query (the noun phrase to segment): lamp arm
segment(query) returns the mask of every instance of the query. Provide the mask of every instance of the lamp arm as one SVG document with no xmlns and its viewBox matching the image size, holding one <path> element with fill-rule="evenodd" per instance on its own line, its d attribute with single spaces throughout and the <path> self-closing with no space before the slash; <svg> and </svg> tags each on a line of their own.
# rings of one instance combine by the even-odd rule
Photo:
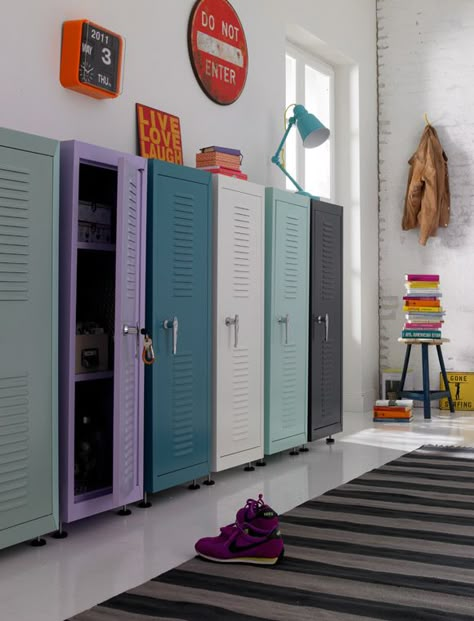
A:
<svg viewBox="0 0 474 621">
<path fill-rule="evenodd" d="M 287 128 L 284 134 L 275 154 L 271 159 L 272 163 L 276 164 L 280 169 L 290 180 L 300 192 L 306 194 L 303 189 L 296 181 L 287 171 L 283 165 L 280 160 L 280 155 L 288 135 L 292 127 L 296 121 L 294 116 L 289 119 Z"/>
<path fill-rule="evenodd" d="M 298 189 L 299 193 L 310 196 L 308 193 L 303 190 L 303 189 L 296 181 L 288 172 L 283 166 L 279 160 L 275 161 L 274 161 L 272 157 L 272 162 L 276 164 L 280 169 L 290 180 L 295 186 Z"/>
<path fill-rule="evenodd" d="M 280 155 L 286 141 L 288 135 L 292 127 L 296 121 L 294 116 L 288 120 L 288 125 L 280 143 L 275 154 L 272 158 L 272 162 L 280 166 Z"/>
</svg>

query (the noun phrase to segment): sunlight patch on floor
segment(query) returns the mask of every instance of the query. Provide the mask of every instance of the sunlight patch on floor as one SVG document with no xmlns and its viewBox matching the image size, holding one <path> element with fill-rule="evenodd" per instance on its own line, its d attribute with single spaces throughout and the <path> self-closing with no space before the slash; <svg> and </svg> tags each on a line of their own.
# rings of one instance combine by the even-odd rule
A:
<svg viewBox="0 0 474 621">
<path fill-rule="evenodd" d="M 444 445 L 458 445 L 464 443 L 464 438 L 462 434 L 426 433 L 420 432 L 416 432 L 410 429 L 400 429 L 400 424 L 394 423 L 393 425 L 384 423 L 384 429 L 372 428 L 363 430 L 349 436 L 340 439 L 341 442 L 370 445 L 369 446 L 388 448 L 408 451 L 413 450 L 425 444 Z"/>
</svg>

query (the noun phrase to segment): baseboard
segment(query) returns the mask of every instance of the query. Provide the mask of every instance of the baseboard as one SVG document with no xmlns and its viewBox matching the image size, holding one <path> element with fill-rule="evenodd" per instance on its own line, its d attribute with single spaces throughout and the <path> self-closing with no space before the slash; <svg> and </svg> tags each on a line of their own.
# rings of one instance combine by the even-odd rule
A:
<svg viewBox="0 0 474 621">
<path fill-rule="evenodd" d="M 343 406 L 344 412 L 364 413 L 372 410 L 374 403 L 377 398 L 377 392 L 375 389 L 371 389 L 361 394 L 347 393 L 343 394 Z"/>
</svg>

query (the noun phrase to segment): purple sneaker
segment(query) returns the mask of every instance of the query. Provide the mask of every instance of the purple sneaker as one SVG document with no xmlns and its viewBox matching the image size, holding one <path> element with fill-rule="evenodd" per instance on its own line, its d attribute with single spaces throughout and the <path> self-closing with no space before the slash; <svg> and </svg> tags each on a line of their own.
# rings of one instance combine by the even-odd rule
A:
<svg viewBox="0 0 474 621">
<path fill-rule="evenodd" d="M 226 534 L 222 528 L 219 536 L 200 539 L 195 545 L 195 550 L 198 555 L 208 560 L 224 563 L 241 563 L 273 565 L 283 556 L 284 547 L 282 538 L 278 527 L 271 532 L 258 530 L 252 525 L 247 524 L 237 525 L 225 527 Z M 233 531 L 228 534 L 230 527 Z"/>
</svg>

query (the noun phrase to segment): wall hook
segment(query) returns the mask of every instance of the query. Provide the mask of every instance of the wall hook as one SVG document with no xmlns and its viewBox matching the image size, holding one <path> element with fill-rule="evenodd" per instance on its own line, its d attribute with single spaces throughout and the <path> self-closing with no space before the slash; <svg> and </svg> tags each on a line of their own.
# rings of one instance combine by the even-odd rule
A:
<svg viewBox="0 0 474 621">
<path fill-rule="evenodd" d="M 431 124 L 428 119 L 427 114 L 425 111 L 424 116 L 425 123 L 427 126 L 431 126 Z"/>
</svg>

